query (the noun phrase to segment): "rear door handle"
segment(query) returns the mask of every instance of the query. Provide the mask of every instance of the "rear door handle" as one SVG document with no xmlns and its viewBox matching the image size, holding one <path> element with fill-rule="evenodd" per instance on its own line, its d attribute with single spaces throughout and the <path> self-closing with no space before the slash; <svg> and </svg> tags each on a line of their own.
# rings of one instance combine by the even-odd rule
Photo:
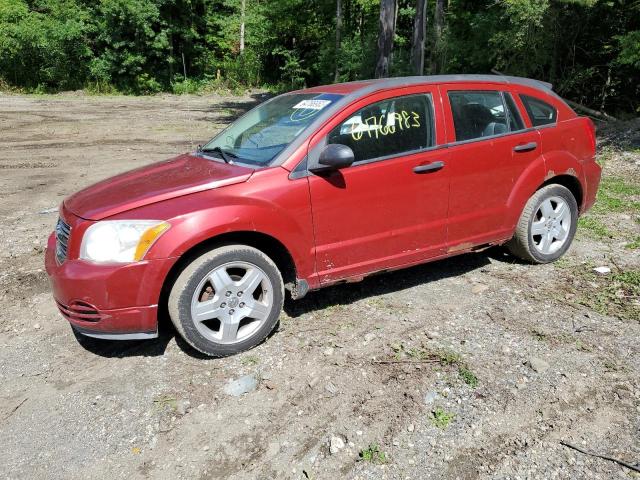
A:
<svg viewBox="0 0 640 480">
<path fill-rule="evenodd" d="M 524 144 L 515 146 L 513 150 L 519 153 L 531 151 L 536 149 L 538 145 L 537 142 L 531 142 Z"/>
<path fill-rule="evenodd" d="M 437 171 L 443 168 L 445 164 L 443 161 L 437 161 L 424 165 L 420 165 L 413 168 L 413 172 L 417 174 L 428 173 Z"/>
</svg>

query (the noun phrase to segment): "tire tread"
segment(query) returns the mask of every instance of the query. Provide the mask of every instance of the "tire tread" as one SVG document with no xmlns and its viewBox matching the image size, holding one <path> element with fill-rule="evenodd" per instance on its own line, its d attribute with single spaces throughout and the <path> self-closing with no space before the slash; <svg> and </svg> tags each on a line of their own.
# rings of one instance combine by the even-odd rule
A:
<svg viewBox="0 0 640 480">
<path fill-rule="evenodd" d="M 284 286 L 281 274 L 272 259 L 256 248 L 240 244 L 233 244 L 218 247 L 203 254 L 196 258 L 183 269 L 174 283 L 170 292 L 167 305 L 170 318 L 179 335 L 192 347 L 199 352 L 212 357 L 223 357 L 244 351 L 254 347 L 264 340 L 269 334 L 270 330 L 262 335 L 258 335 L 237 344 L 215 344 L 215 350 L 208 351 L 196 343 L 190 334 L 186 331 L 181 311 L 185 306 L 181 303 L 185 302 L 183 293 L 198 270 L 208 263 L 228 253 L 238 257 L 245 255 L 257 255 L 277 273 L 277 281 L 273 282 L 274 288 L 279 290 L 279 296 L 274 295 L 274 301 L 279 297 L 278 314 L 279 315 L 284 297 Z"/>
<path fill-rule="evenodd" d="M 505 245 L 511 254 L 527 262 L 534 264 L 543 264 L 556 259 L 562 256 L 572 241 L 578 214 L 577 205 L 575 198 L 569 189 L 561 185 L 552 183 L 545 186 L 536 191 L 528 200 L 520 216 L 513 236 Z M 574 209 L 572 212 L 573 217 L 572 220 L 574 224 L 566 246 L 558 257 L 550 260 L 544 259 L 534 255 L 529 237 L 529 227 L 531 218 L 535 213 L 539 205 L 544 198 L 551 195 L 554 190 L 567 196 L 573 200 Z"/>
</svg>

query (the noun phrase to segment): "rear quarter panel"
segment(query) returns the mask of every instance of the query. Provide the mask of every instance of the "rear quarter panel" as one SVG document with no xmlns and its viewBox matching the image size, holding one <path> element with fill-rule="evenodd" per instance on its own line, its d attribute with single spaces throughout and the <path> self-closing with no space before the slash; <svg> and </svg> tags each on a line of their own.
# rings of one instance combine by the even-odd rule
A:
<svg viewBox="0 0 640 480">
<path fill-rule="evenodd" d="M 588 175 L 587 170 L 600 170 L 594 160 L 594 154 L 589 137 L 587 126 L 588 119 L 578 116 L 554 93 L 547 93 L 533 88 L 522 86 L 514 86 L 510 90 L 525 121 L 526 128 L 535 128 L 539 132 L 543 162 L 536 161 L 536 165 L 524 172 L 523 176 L 529 176 L 530 179 L 521 178 L 516 184 L 510 202 L 513 208 L 519 215 L 528 199 L 542 183 L 546 182 L 559 175 L 568 175 L 578 179 L 582 189 L 582 203 L 579 207 L 582 213 L 593 204 L 595 193 L 599 179 L 599 173 L 592 172 Z M 537 98 L 554 106 L 558 110 L 557 124 L 533 127 L 519 95 L 526 95 Z M 597 167 L 593 169 L 588 168 L 591 163 Z M 517 215 L 512 221 L 514 226 L 517 221 Z M 537 183 L 532 190 L 532 182 Z"/>
</svg>

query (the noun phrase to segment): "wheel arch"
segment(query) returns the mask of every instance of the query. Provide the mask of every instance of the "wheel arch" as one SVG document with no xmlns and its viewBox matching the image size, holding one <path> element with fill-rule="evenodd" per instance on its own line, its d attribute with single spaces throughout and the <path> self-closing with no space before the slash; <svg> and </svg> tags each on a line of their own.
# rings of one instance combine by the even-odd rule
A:
<svg viewBox="0 0 640 480">
<path fill-rule="evenodd" d="M 537 188 L 537 191 L 546 186 L 552 184 L 562 185 L 570 191 L 576 200 L 578 207 L 578 211 L 581 212 L 584 198 L 584 194 L 582 185 L 578 178 L 569 174 L 561 174 L 548 179 Z"/>
<path fill-rule="evenodd" d="M 226 245 L 245 245 L 258 249 L 273 260 L 281 274 L 286 288 L 293 293 L 304 281 L 296 278 L 296 266 L 292 255 L 282 242 L 270 235 L 255 231 L 233 231 L 219 234 L 206 239 L 192 246 L 182 254 L 178 260 L 174 263 L 165 278 L 161 290 L 158 304 L 161 312 L 166 313 L 167 300 L 172 287 L 180 273 L 197 257 L 213 249 Z"/>
</svg>

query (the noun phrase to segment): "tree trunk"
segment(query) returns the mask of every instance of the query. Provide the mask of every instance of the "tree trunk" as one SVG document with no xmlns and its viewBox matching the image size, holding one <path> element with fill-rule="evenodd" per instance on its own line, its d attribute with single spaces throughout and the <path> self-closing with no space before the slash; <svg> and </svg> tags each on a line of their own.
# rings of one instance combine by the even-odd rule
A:
<svg viewBox="0 0 640 480">
<path fill-rule="evenodd" d="M 378 55 L 375 72 L 375 78 L 383 78 L 389 76 L 390 59 L 393 47 L 394 28 L 395 22 L 396 0 L 381 0 L 380 9 L 380 27 L 378 41 Z"/>
<path fill-rule="evenodd" d="M 442 37 L 444 29 L 445 17 L 445 11 L 449 0 L 436 0 L 434 20 L 434 38 L 433 47 L 431 53 L 431 57 L 430 74 L 437 74 L 441 72 L 442 68 L 441 53 L 442 55 Z"/>
<path fill-rule="evenodd" d="M 335 49 L 335 64 L 334 83 L 339 82 L 339 57 L 341 41 L 341 34 L 343 18 L 342 9 L 342 0 L 336 0 L 336 26 Z"/>
<path fill-rule="evenodd" d="M 424 56 L 425 44 L 426 22 L 426 16 L 427 0 L 416 0 L 416 12 L 414 20 L 413 32 L 411 48 L 411 63 L 413 72 L 417 75 L 423 75 L 424 71 Z"/>
<path fill-rule="evenodd" d="M 242 0 L 241 3 L 241 12 L 240 35 L 240 43 L 239 48 L 240 54 L 244 54 L 245 42 L 245 16 L 246 4 L 246 0 Z"/>
</svg>

